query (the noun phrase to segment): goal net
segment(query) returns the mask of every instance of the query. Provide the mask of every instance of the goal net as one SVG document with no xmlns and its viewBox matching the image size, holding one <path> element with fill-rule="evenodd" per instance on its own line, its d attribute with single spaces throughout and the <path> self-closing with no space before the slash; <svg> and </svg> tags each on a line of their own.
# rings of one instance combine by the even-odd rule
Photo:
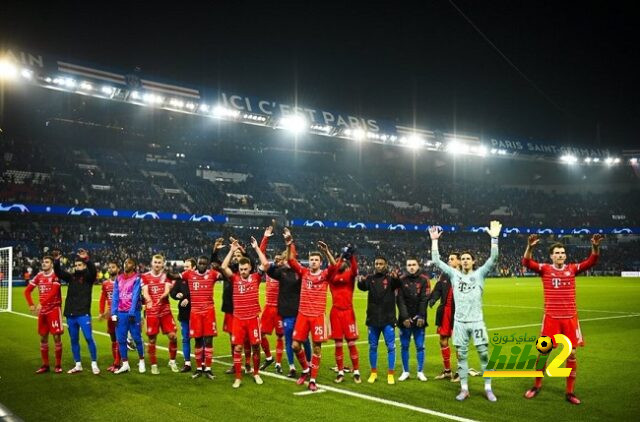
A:
<svg viewBox="0 0 640 422">
<path fill-rule="evenodd" d="M 0 249 L 0 312 L 12 310 L 12 284 L 13 264 L 12 247 L 4 247 Z"/>
</svg>

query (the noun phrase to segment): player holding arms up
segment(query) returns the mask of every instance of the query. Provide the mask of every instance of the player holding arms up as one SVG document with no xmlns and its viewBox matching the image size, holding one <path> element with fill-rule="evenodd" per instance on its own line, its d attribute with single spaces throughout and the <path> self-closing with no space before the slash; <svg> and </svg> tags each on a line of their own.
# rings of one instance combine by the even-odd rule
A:
<svg viewBox="0 0 640 422">
<path fill-rule="evenodd" d="M 61 305 L 62 300 L 59 280 L 53 270 L 53 259 L 50 255 L 42 258 L 41 270 L 28 284 L 24 292 L 30 311 L 38 316 L 38 332 L 40 336 L 40 348 L 43 365 L 35 372 L 38 374 L 49 372 L 50 368 L 49 363 L 49 334 L 53 335 L 55 346 L 55 373 L 62 373 L 61 363 L 62 351 L 61 335 L 64 331 L 63 327 Z M 39 304 L 35 306 L 30 293 L 37 287 L 39 294 Z"/>
<path fill-rule="evenodd" d="M 566 264 L 566 254 L 564 245 L 560 243 L 553 244 L 549 250 L 552 264 L 540 264 L 532 259 L 533 249 L 539 242 L 538 236 L 534 234 L 529 236 L 527 245 L 522 262 L 525 267 L 541 275 L 544 289 L 544 314 L 541 335 L 552 337 L 556 334 L 565 334 L 571 342 L 573 347 L 570 355 L 567 360 L 566 367 L 571 368 L 571 373 L 567 379 L 566 390 L 566 400 L 573 404 L 577 405 L 581 403 L 574 393 L 574 387 L 577 369 L 576 348 L 584 345 L 579 323 L 576 305 L 576 275 L 588 270 L 596 264 L 598 259 L 600 246 L 603 236 L 599 234 L 594 235 L 591 240 L 591 254 L 587 259 L 579 263 L 572 263 Z M 540 391 L 542 384 L 542 378 L 536 378 L 534 386 L 525 392 L 525 398 L 530 399 L 535 397 Z"/>
<path fill-rule="evenodd" d="M 241 355 L 243 346 L 248 340 L 253 353 L 253 375 L 255 383 L 259 385 L 264 384 L 259 374 L 261 333 L 260 332 L 260 314 L 259 291 L 262 276 L 258 273 L 252 273 L 251 261 L 245 257 L 238 259 L 238 272 L 234 273 L 229 267 L 233 254 L 239 247 L 238 242 L 234 241 L 221 266 L 224 275 L 231 281 L 233 288 L 233 315 L 232 342 L 234 346 L 233 361 L 234 361 L 235 377 L 233 388 L 240 388 L 242 375 L 242 362 Z M 262 264 L 259 269 L 263 271 L 269 265 L 256 240 L 253 236 L 250 243 L 258 255 Z"/>
<path fill-rule="evenodd" d="M 293 334 L 293 348 L 303 369 L 301 377 L 297 381 L 298 386 L 309 380 L 308 388 L 312 391 L 317 391 L 316 379 L 321 359 L 321 345 L 328 337 L 325 314 L 328 283 L 333 277 L 338 267 L 330 265 L 326 270 L 321 270 L 322 256 L 320 252 L 314 251 L 309 254 L 309 268 L 302 267 L 296 259 L 297 253 L 290 231 L 285 228 L 285 243 L 288 247 L 289 265 L 297 273 L 301 280 L 301 292 L 299 310 Z M 311 333 L 313 345 L 313 352 L 310 369 L 301 343 L 308 339 L 309 333 Z"/>
<path fill-rule="evenodd" d="M 442 228 L 433 226 L 429 230 L 432 241 L 432 259 L 441 270 L 448 275 L 451 281 L 456 308 L 454 317 L 455 323 L 453 338 L 457 351 L 458 369 L 462 389 L 455 399 L 462 401 L 469 397 L 468 380 L 468 348 L 470 339 L 472 337 L 479 355 L 482 372 L 486 369 L 488 361 L 488 346 L 489 340 L 483 316 L 482 301 L 485 279 L 488 274 L 495 264 L 498 256 L 498 238 L 502 225 L 497 221 L 492 221 L 487 232 L 491 238 L 491 250 L 489 259 L 479 268 L 475 270 L 475 260 L 473 254 L 467 251 L 461 253 L 461 271 L 453 268 L 441 261 L 438 249 L 438 240 L 442 233 Z M 498 401 L 492 390 L 490 378 L 485 378 L 485 392 L 488 400 L 492 402 Z"/>
</svg>

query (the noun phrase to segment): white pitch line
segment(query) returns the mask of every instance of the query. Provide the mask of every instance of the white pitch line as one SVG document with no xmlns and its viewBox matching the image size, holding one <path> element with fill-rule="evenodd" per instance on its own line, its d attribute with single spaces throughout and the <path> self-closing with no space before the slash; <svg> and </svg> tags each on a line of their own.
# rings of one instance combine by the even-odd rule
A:
<svg viewBox="0 0 640 422">
<path fill-rule="evenodd" d="M 309 390 L 298 392 L 293 393 L 293 395 L 299 396 L 303 396 L 315 394 L 320 393 L 324 393 L 328 390 L 320 389 L 318 389 L 318 390 L 314 392 Z"/>
<path fill-rule="evenodd" d="M 474 422 L 473 420 L 428 409 L 403 403 L 371 396 L 356 392 L 318 384 L 319 388 L 341 394 L 379 403 L 401 408 L 408 410 L 452 420 L 467 422 Z M 580 322 L 636 317 L 640 316 L 636 314 L 626 315 L 605 317 L 581 319 Z M 490 328 L 489 330 L 524 328 L 540 326 L 540 323 L 522 325 Z M 281 375 L 260 371 L 262 375 L 292 382 L 296 381 Z M 215 356 L 214 363 L 226 366 L 234 366 L 231 363 L 220 361 L 221 356 Z M 31 318 L 37 319 L 36 316 L 18 312 L 10 311 L 14 314 Z M 109 334 L 94 330 L 93 332 L 100 335 L 109 336 Z M 157 349 L 168 351 L 168 348 L 161 346 L 156 346 Z M 437 336 L 437 334 L 427 335 L 430 336 Z M 182 350 L 177 352 L 182 354 Z"/>
</svg>

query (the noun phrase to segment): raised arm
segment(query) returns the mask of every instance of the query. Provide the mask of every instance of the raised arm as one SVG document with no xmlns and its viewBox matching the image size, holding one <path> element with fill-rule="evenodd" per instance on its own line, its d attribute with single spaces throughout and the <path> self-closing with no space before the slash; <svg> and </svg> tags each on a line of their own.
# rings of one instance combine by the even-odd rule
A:
<svg viewBox="0 0 640 422">
<path fill-rule="evenodd" d="M 284 230 L 284 236 L 285 244 L 287 247 L 287 259 L 290 267 L 300 276 L 302 276 L 304 272 L 304 268 L 301 266 L 297 260 L 297 251 L 290 231 L 287 227 Z"/>
<path fill-rule="evenodd" d="M 87 280 L 93 283 L 95 282 L 97 275 L 95 264 L 90 258 L 88 251 L 84 249 L 79 249 L 78 256 L 83 259 L 87 267 Z"/>
<path fill-rule="evenodd" d="M 55 250 L 51 253 L 54 259 L 54 263 L 53 267 L 56 275 L 59 279 L 67 282 L 68 284 L 72 279 L 72 274 L 62 269 L 60 262 L 61 256 L 59 251 Z"/>
<path fill-rule="evenodd" d="M 357 276 L 357 286 L 359 290 L 364 291 L 368 291 L 370 288 L 370 280 L 372 276 L 368 275 L 369 276 Z"/>
<path fill-rule="evenodd" d="M 263 237 L 260 243 L 260 249 L 264 255 L 266 255 L 268 244 L 269 238 L 274 235 L 273 234 L 273 226 L 268 226 L 265 230 L 263 236 Z"/>
<path fill-rule="evenodd" d="M 527 246 L 523 257 L 521 262 L 523 266 L 532 271 L 539 273 L 541 272 L 541 265 L 533 259 L 533 252 L 534 248 L 538 245 L 540 240 L 537 234 L 531 234 L 527 240 Z"/>
<path fill-rule="evenodd" d="M 480 274 L 485 275 L 489 273 L 494 266 L 497 260 L 499 252 L 498 243 L 499 236 L 502 226 L 500 222 L 496 221 L 491 221 L 489 229 L 487 231 L 491 238 L 491 248 L 490 255 L 488 259 L 478 270 Z"/>
<path fill-rule="evenodd" d="M 327 258 L 329 265 L 335 265 L 337 261 L 330 250 L 329 246 L 323 241 L 318 241 L 317 243 L 318 247 L 325 256 Z"/>
<path fill-rule="evenodd" d="M 229 267 L 233 254 L 239 247 L 237 240 L 234 240 L 231 246 L 229 251 L 225 257 L 222 263 L 220 268 L 223 274 L 228 278 L 230 278 L 233 274 L 233 272 Z"/>
<path fill-rule="evenodd" d="M 440 258 L 438 247 L 438 241 L 442 233 L 442 229 L 437 226 L 431 226 L 429 229 L 430 236 L 432 241 L 431 254 L 431 260 L 435 263 L 438 268 L 449 276 L 452 281 L 455 274 L 455 269 L 451 267 L 443 261 Z"/>
<path fill-rule="evenodd" d="M 257 241 L 252 235 L 251 240 L 251 244 L 255 251 L 258 256 L 260 263 L 260 267 L 259 269 L 264 272 L 267 271 L 270 266 L 270 264 L 264 253 L 262 249 L 262 244 L 258 245 Z M 267 239 L 265 236 L 262 240 Z M 265 251 L 266 249 L 266 244 L 265 246 Z"/>
<path fill-rule="evenodd" d="M 599 234 L 595 234 L 591 239 L 591 243 L 592 247 L 590 256 L 585 260 L 579 263 L 575 264 L 577 274 L 584 272 L 593 267 L 597 262 L 599 258 L 600 246 L 601 241 L 603 240 L 603 236 Z"/>
</svg>

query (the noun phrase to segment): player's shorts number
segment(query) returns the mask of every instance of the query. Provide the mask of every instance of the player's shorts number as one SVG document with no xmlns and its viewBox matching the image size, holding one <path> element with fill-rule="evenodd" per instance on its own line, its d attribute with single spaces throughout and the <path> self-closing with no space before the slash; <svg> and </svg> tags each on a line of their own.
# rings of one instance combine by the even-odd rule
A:
<svg viewBox="0 0 640 422">
<path fill-rule="evenodd" d="M 323 335 L 323 327 L 321 326 L 316 326 L 315 325 L 314 330 L 315 335 L 319 335 L 319 336 Z"/>
<path fill-rule="evenodd" d="M 258 331 L 259 330 L 255 329 L 253 331 L 254 338 L 258 338 L 259 336 Z"/>
<path fill-rule="evenodd" d="M 476 340 L 480 340 L 484 341 L 485 340 L 484 335 L 484 330 L 480 329 L 474 329 L 474 335 Z"/>
<path fill-rule="evenodd" d="M 349 324 L 349 331 L 353 333 L 354 332 L 356 331 L 356 327 L 355 324 Z"/>
<path fill-rule="evenodd" d="M 51 324 L 52 324 L 52 327 L 57 328 L 55 329 L 59 328 L 59 321 L 57 320 L 53 320 Z"/>
</svg>

